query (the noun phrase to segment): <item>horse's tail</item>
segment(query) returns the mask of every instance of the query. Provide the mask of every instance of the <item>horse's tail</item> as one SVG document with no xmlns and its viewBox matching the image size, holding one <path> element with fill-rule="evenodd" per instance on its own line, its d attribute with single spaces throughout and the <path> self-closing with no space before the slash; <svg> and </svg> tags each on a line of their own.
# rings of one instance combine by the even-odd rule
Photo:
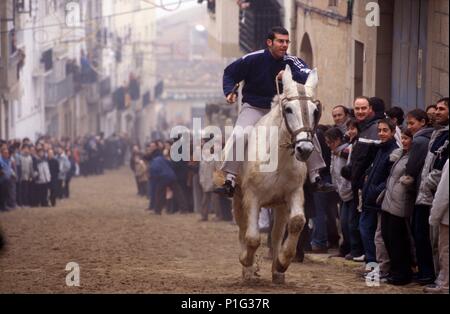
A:
<svg viewBox="0 0 450 314">
<path fill-rule="evenodd" d="M 243 199 L 242 189 L 241 189 L 240 185 L 236 185 L 236 188 L 234 193 L 233 202 L 233 212 L 234 218 L 239 227 L 245 227 L 247 224 L 247 217 L 246 212 L 244 208 Z"/>
</svg>

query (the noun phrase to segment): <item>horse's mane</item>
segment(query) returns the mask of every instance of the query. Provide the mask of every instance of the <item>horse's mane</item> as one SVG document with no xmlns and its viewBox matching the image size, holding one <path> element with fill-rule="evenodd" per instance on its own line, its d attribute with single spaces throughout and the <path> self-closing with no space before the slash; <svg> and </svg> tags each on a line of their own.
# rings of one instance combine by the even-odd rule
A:
<svg viewBox="0 0 450 314">
<path fill-rule="evenodd" d="M 279 95 L 275 95 L 273 99 L 272 98 L 271 106 L 271 110 L 277 106 L 279 104 L 280 98 L 281 96 L 282 98 L 283 94 Z"/>
</svg>

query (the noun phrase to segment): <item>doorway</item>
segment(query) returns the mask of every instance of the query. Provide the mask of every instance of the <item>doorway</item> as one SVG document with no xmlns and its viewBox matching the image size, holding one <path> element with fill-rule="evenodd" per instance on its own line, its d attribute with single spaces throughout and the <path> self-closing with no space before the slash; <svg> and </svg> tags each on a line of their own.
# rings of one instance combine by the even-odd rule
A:
<svg viewBox="0 0 450 314">
<path fill-rule="evenodd" d="M 402 107 L 405 112 L 418 108 L 425 108 L 425 70 L 427 30 L 427 1 L 423 0 L 396 0 L 394 6 L 393 37 L 392 81 L 392 106 L 397 106 Z"/>
</svg>

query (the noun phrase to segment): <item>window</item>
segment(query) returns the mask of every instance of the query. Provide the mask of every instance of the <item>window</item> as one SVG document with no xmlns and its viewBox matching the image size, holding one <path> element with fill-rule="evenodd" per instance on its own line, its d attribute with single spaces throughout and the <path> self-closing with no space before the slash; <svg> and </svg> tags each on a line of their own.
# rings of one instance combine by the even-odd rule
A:
<svg viewBox="0 0 450 314">
<path fill-rule="evenodd" d="M 50 49 L 44 52 L 43 53 L 40 61 L 44 64 L 44 67 L 46 72 L 51 70 L 53 67 L 53 53 L 52 49 Z"/>
<path fill-rule="evenodd" d="M 108 77 L 104 79 L 100 82 L 100 95 L 102 98 L 110 94 L 111 92 L 111 81 L 110 77 Z"/>
<path fill-rule="evenodd" d="M 215 10 L 216 6 L 215 0 L 208 0 L 207 7 L 209 12 L 213 13 L 214 14 L 215 14 Z"/>
<path fill-rule="evenodd" d="M 134 78 L 130 80 L 128 88 L 129 93 L 132 100 L 138 100 L 140 97 L 140 85 L 138 80 Z"/>
<path fill-rule="evenodd" d="M 240 10 L 239 34 L 239 42 L 241 50 L 245 52 L 251 52 L 256 50 L 266 48 L 266 37 L 268 30 L 275 25 L 282 25 L 280 13 L 281 8 L 277 1 L 271 0 L 258 0 L 258 5 L 250 5 L 248 8 Z M 251 4 L 256 0 L 254 0 L 249 2 Z"/>
<path fill-rule="evenodd" d="M 214 14 L 215 14 L 215 4 L 216 6 L 215 0 L 206 0 L 207 2 L 207 9 L 209 13 Z M 204 0 L 198 0 L 198 3 L 202 4 Z"/>
<path fill-rule="evenodd" d="M 147 91 L 143 96 L 143 101 L 142 99 L 143 105 L 144 107 L 150 104 L 150 97 L 151 99 L 150 91 Z"/>
<path fill-rule="evenodd" d="M 364 44 L 358 41 L 355 41 L 355 54 L 354 77 L 354 98 L 363 95 L 364 79 Z"/>
<path fill-rule="evenodd" d="M 11 29 L 13 30 L 10 30 L 9 35 L 10 51 L 10 55 L 13 55 L 17 50 L 17 42 L 15 29 Z"/>
</svg>

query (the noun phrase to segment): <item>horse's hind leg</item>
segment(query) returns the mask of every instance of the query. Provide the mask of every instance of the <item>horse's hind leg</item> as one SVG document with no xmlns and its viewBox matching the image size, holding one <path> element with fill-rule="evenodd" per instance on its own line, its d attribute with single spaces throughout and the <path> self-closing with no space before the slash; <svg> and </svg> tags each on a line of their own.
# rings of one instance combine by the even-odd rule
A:
<svg viewBox="0 0 450 314">
<path fill-rule="evenodd" d="M 276 265 L 277 265 L 278 257 L 281 247 L 285 233 L 287 220 L 289 215 L 286 207 L 280 207 L 273 209 L 274 217 L 274 222 L 271 234 L 272 236 L 272 250 L 273 254 L 272 273 L 272 281 L 275 283 L 280 284 L 284 283 L 284 273 L 278 271 Z"/>
</svg>

